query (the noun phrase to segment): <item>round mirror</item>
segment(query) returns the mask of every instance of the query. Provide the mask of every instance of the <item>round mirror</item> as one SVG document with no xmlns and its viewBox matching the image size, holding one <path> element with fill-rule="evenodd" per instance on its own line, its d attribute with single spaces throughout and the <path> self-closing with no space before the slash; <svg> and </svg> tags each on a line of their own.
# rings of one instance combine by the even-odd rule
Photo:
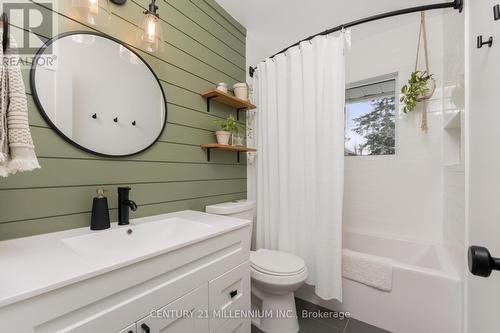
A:
<svg viewBox="0 0 500 333">
<path fill-rule="evenodd" d="M 165 94 L 157 77 L 149 65 L 135 52 L 115 39 L 102 34 L 86 32 L 74 32 L 60 35 L 48 41 L 39 51 L 33 61 L 31 73 L 31 85 L 35 100 L 42 115 L 52 128 L 69 142 L 88 152 L 105 156 L 128 156 L 144 151 L 155 143 L 161 135 L 166 125 L 167 109 Z"/>
</svg>

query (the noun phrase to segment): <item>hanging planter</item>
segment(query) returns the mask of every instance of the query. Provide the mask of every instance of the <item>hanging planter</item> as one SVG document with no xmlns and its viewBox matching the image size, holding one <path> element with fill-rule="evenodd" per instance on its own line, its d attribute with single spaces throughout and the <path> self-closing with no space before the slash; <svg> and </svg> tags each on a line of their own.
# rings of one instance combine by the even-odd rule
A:
<svg viewBox="0 0 500 333">
<path fill-rule="evenodd" d="M 414 71 L 411 73 L 407 84 L 402 87 L 400 101 L 405 104 L 402 112 L 407 113 L 414 111 L 418 102 L 423 102 L 424 106 L 422 110 L 422 120 L 421 127 L 422 131 L 427 132 L 428 128 L 427 109 L 427 101 L 432 98 L 436 88 L 436 83 L 430 71 L 426 29 L 425 16 L 425 12 L 421 12 L 421 17 L 416 59 Z M 420 48 L 422 37 L 424 46 L 426 70 L 421 72 L 418 68 Z"/>
<path fill-rule="evenodd" d="M 426 79 L 423 90 L 417 97 L 417 101 L 420 102 L 431 99 L 435 91 L 436 87 L 436 82 L 434 78 L 433 79 L 433 74 L 429 74 L 429 73 L 425 71 L 426 72 L 420 72 L 418 73 L 423 73 L 424 80 L 426 77 Z"/>
<path fill-rule="evenodd" d="M 407 84 L 402 87 L 401 92 L 403 96 L 399 100 L 406 105 L 403 108 L 404 113 L 413 112 L 418 102 L 422 102 L 429 99 L 433 96 L 436 86 L 435 80 L 433 79 L 432 74 L 430 74 L 426 71 L 415 71 L 411 73 L 411 74 Z"/>
</svg>

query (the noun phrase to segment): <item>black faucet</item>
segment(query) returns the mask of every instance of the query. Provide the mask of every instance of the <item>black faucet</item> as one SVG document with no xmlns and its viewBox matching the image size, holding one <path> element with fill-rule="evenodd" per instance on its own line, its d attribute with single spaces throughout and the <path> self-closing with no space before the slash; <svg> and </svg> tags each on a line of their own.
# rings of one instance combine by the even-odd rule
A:
<svg viewBox="0 0 500 333">
<path fill-rule="evenodd" d="M 133 211 L 137 211 L 137 204 L 133 201 L 129 199 L 129 193 L 131 189 L 130 187 L 118 187 L 118 225 L 129 225 L 129 209 Z"/>
</svg>

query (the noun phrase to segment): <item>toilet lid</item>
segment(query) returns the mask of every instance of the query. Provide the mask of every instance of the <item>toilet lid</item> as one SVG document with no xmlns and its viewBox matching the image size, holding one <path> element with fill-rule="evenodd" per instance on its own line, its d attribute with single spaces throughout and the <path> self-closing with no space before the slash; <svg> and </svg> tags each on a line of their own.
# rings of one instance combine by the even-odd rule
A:
<svg viewBox="0 0 500 333">
<path fill-rule="evenodd" d="M 254 252 L 251 252 L 250 259 L 252 267 L 261 272 L 274 275 L 293 275 L 302 272 L 305 268 L 305 263 L 303 259 L 297 256 L 285 252 L 275 251 L 264 249 L 260 249 Z"/>
</svg>

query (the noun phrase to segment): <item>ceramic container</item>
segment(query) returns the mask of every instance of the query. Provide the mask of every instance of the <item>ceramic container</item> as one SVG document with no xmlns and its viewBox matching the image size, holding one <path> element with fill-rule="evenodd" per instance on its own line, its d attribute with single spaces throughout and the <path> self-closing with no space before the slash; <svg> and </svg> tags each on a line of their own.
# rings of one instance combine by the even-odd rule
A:
<svg viewBox="0 0 500 333">
<path fill-rule="evenodd" d="M 226 131 L 216 131 L 216 135 L 218 144 L 227 145 L 229 144 L 231 133 Z"/>
<path fill-rule="evenodd" d="M 418 96 L 417 101 L 422 102 L 422 101 L 431 99 L 436 89 L 436 82 L 432 77 L 431 79 L 427 81 L 427 87 L 428 91 L 425 94 Z"/>
<path fill-rule="evenodd" d="M 245 83 L 238 83 L 233 86 L 235 96 L 240 99 L 247 101 L 248 99 L 248 85 Z"/>
</svg>

